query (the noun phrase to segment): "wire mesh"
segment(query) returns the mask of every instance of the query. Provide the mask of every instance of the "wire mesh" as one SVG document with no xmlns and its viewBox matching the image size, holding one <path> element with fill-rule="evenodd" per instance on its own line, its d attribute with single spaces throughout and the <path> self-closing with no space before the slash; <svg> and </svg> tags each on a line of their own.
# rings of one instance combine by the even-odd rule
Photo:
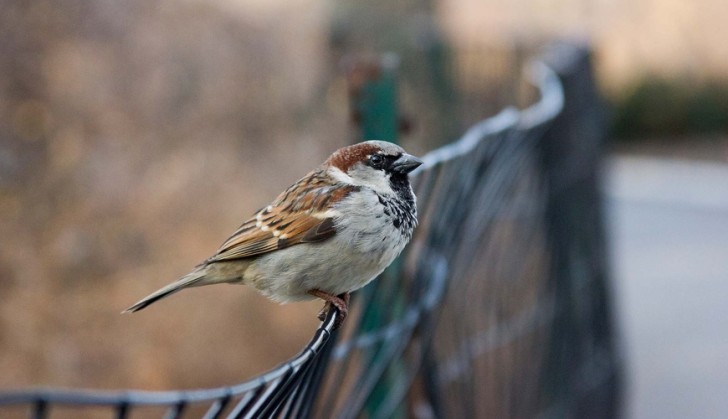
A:
<svg viewBox="0 0 728 419">
<path fill-rule="evenodd" d="M 543 61 L 532 66 L 531 76 L 542 98 L 525 110 L 508 109 L 471 127 L 459 141 L 427 154 L 413 178 L 421 221 L 407 252 L 381 278 L 353 296 L 352 309 L 343 328 L 332 333 L 336 313 L 332 311 L 300 354 L 269 372 L 236 386 L 194 391 L 145 392 L 141 391 L 107 392 L 51 389 L 0 393 L 0 407 L 27 406 L 31 417 L 44 418 L 60 406 L 101 406 L 112 410 L 117 418 L 133 417 L 143 406 L 164 406 L 166 418 L 185 417 L 191 406 L 205 406 L 204 418 L 301 417 L 427 417 L 612 417 L 618 415 L 619 361 L 613 344 L 598 187 L 599 159 L 603 128 L 586 49 L 563 46 L 552 50 Z"/>
</svg>

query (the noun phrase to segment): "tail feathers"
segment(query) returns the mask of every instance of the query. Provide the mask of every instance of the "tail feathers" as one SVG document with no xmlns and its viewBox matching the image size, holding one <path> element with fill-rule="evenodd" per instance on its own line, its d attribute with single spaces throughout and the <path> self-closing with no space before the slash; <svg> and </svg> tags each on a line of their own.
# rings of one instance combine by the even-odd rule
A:
<svg viewBox="0 0 728 419">
<path fill-rule="evenodd" d="M 200 283 L 205 277 L 205 272 L 201 271 L 195 271 L 188 274 L 176 281 L 160 289 L 149 295 L 125 310 L 121 313 L 129 313 L 138 311 L 161 299 L 173 294 L 185 288 L 194 286 L 205 285 L 204 283 Z"/>
</svg>

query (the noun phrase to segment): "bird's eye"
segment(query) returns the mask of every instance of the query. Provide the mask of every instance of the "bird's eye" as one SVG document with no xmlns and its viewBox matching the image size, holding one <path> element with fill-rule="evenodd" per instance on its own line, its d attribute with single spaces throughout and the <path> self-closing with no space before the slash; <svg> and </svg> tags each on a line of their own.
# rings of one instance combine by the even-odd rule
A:
<svg viewBox="0 0 728 419">
<path fill-rule="evenodd" d="M 374 168 L 381 168 L 384 162 L 384 157 L 379 154 L 374 154 L 369 157 L 370 165 Z"/>
</svg>

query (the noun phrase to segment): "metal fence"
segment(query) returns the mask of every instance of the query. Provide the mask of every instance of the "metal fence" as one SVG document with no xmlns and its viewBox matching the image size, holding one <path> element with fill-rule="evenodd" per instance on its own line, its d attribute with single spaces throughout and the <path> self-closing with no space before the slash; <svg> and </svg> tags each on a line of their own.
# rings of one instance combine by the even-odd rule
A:
<svg viewBox="0 0 728 419">
<path fill-rule="evenodd" d="M 103 407 L 120 418 L 150 416 L 149 406 L 166 418 L 187 417 L 357 417 L 380 418 L 401 417 L 594 418 L 619 416 L 619 363 L 612 327 L 599 187 L 600 159 L 604 128 L 601 109 L 592 76 L 588 50 L 564 45 L 551 48 L 529 71 L 541 99 L 524 110 L 508 109 L 471 127 L 460 140 L 429 153 L 414 178 L 421 223 L 406 253 L 378 280 L 353 296 L 352 310 L 342 330 L 332 331 L 336 313 L 332 311 L 299 355 L 267 373 L 239 385 L 208 390 L 155 392 L 135 391 L 35 390 L 0 393 L 0 411 L 28 412 L 33 418 L 49 417 L 60 407 Z"/>
</svg>

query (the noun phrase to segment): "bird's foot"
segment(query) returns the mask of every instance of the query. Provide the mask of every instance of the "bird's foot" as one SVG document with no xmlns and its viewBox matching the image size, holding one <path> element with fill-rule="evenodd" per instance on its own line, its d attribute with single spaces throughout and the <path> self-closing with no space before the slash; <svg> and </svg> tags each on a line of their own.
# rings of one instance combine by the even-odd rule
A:
<svg viewBox="0 0 728 419">
<path fill-rule="evenodd" d="M 315 289 L 308 292 L 309 294 L 321 299 L 326 302 L 318 315 L 319 320 L 324 321 L 332 306 L 338 311 L 338 315 L 333 326 L 333 330 L 338 329 L 348 315 L 348 307 L 350 299 L 350 294 L 346 293 L 336 296 L 317 289 Z"/>
</svg>

